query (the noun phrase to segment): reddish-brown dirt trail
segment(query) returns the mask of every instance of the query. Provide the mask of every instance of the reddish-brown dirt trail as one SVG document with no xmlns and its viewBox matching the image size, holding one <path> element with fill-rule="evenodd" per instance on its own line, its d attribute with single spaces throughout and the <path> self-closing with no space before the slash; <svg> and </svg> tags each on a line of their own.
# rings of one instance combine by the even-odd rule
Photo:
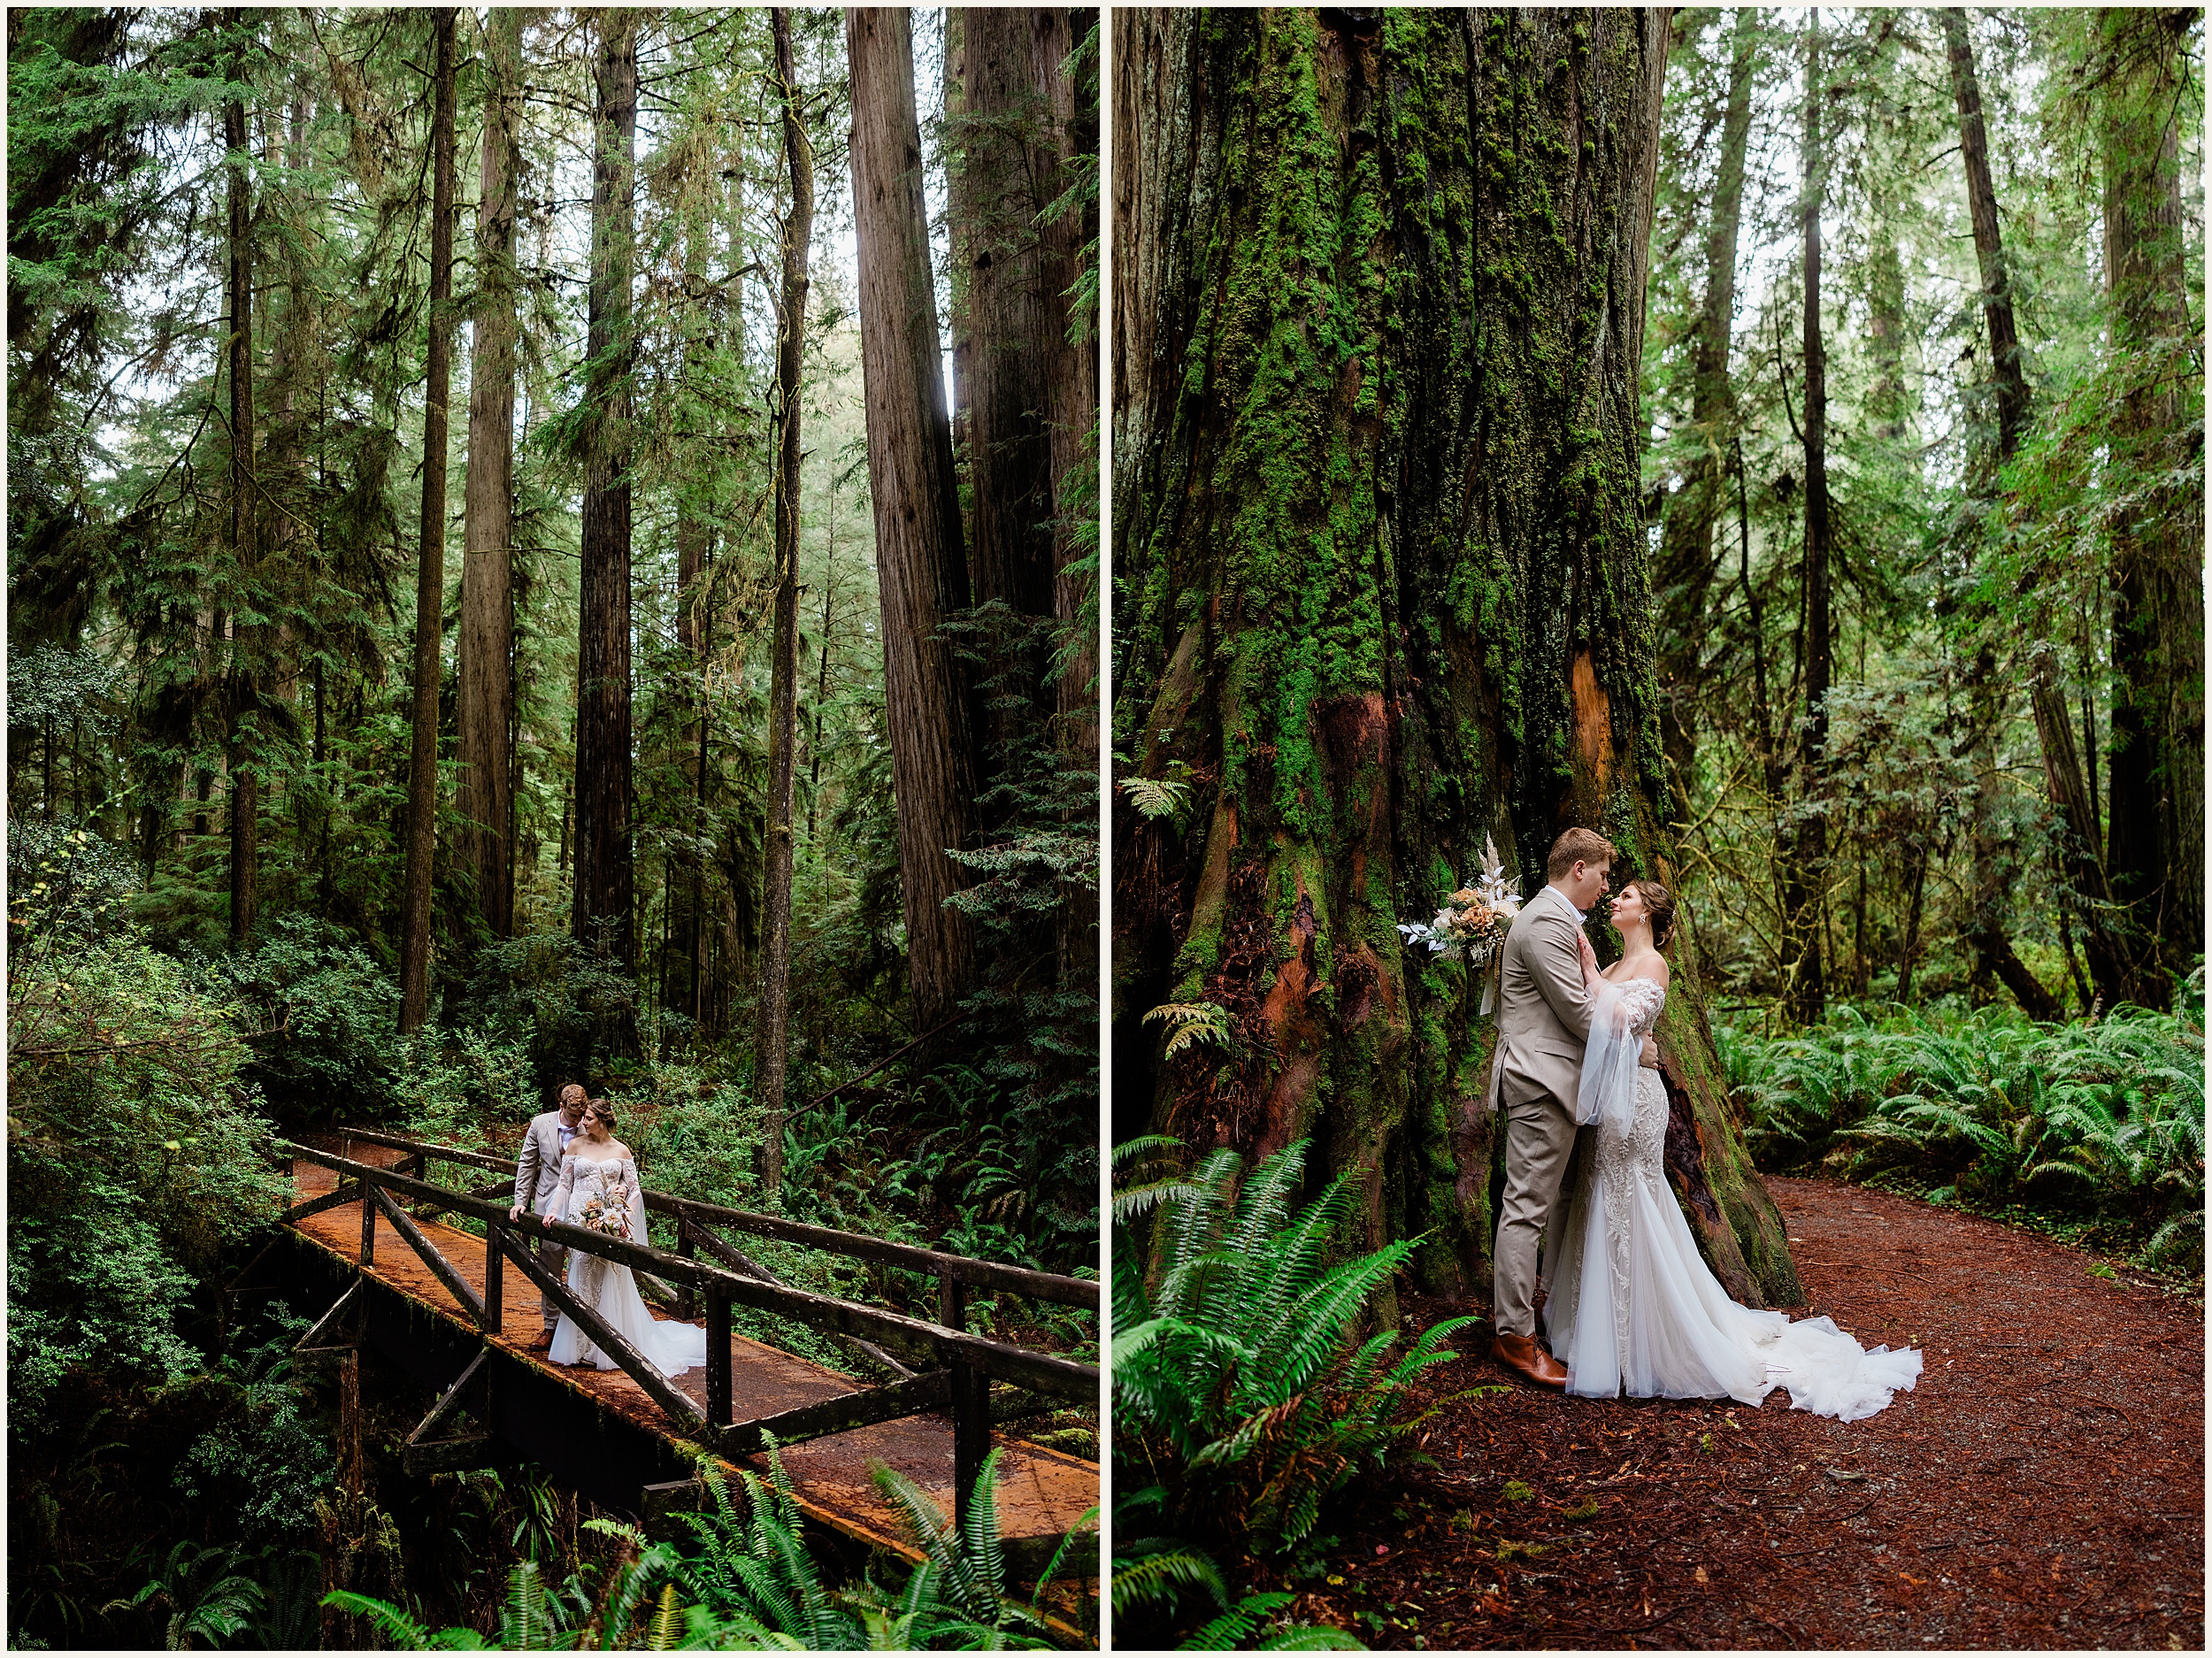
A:
<svg viewBox="0 0 2212 1658">
<path fill-rule="evenodd" d="M 1300 1614 L 1351 1628 L 1377 1646 L 1450 1648 L 2204 1648 L 2204 1323 L 2201 1307 L 2148 1285 L 2092 1275 L 2093 1258 L 2036 1236 L 1907 1199 L 1826 1182 L 1771 1179 L 1815 1311 L 1830 1315 L 1864 1343 L 1920 1346 L 1927 1364 L 1918 1386 L 1873 1418 L 1847 1424 L 1793 1410 L 1781 1390 L 1755 1409 L 1724 1401 L 1573 1401 L 1514 1382 L 1509 1393 L 1447 1402 L 1421 1431 L 1437 1466 L 1371 1483 L 1358 1507 L 1337 1518 L 1328 1581 L 1301 1594 Z M 1508 1378 L 1488 1360 L 1468 1355 L 1427 1373 L 1432 1399 Z M 1488 1352 L 1486 1322 L 1452 1344 L 1470 1355 Z M 1463 1309 L 1431 1301 L 1411 1309 L 1423 1324 Z"/>
</svg>

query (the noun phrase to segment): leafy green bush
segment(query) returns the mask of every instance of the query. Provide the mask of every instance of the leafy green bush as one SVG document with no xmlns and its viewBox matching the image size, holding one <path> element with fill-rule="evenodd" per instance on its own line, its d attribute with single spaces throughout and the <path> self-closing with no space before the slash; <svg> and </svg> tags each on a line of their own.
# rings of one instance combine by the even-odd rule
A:
<svg viewBox="0 0 2212 1658">
<path fill-rule="evenodd" d="M 2097 1022 L 2041 1025 L 2005 1007 L 1968 1012 L 1839 1007 L 1824 1026 L 1774 1041 L 1732 1032 L 1749 1062 L 1751 1122 L 1746 1139 L 1763 1166 L 1779 1171 L 1810 1168 L 1984 1207 L 2016 1206 L 2116 1222 L 2139 1241 L 2149 1263 L 2201 1270 L 2204 1194 L 2204 1042 L 2200 1014 L 2124 1008 Z"/>
<path fill-rule="evenodd" d="M 280 1116 L 291 1122 L 391 1122 L 391 1086 L 403 1062 L 403 1046 L 396 1033 L 399 1004 L 397 985 L 365 948 L 306 916 L 283 916 L 258 948 L 203 959 L 196 963 L 196 983 L 211 999 L 231 1008 L 241 1028 L 252 1033 L 253 1052 L 246 1071 Z"/>
<path fill-rule="evenodd" d="M 201 1358 L 178 1332 L 178 1318 L 198 1278 L 222 1252 L 267 1223 L 289 1198 L 289 1180 L 273 1168 L 273 1137 L 242 1075 L 249 1056 L 223 1009 L 193 987 L 179 963 L 131 940 L 77 940 L 58 949 L 49 934 L 31 933 L 11 956 L 9 984 L 9 1349 L 11 1402 L 29 1419 L 43 1397 L 80 1366 L 158 1382 L 196 1370 Z"/>
</svg>

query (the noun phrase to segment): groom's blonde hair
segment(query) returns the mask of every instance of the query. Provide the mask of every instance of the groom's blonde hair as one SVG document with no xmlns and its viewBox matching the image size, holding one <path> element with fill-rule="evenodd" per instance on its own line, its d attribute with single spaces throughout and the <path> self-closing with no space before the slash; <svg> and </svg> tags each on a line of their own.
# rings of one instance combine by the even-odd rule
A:
<svg viewBox="0 0 2212 1658">
<path fill-rule="evenodd" d="M 1566 830 L 1554 842 L 1547 860 L 1547 880 L 1555 880 L 1569 873 L 1578 862 L 1593 864 L 1611 862 L 1617 855 L 1615 848 L 1605 837 L 1593 830 L 1578 826 Z"/>
</svg>

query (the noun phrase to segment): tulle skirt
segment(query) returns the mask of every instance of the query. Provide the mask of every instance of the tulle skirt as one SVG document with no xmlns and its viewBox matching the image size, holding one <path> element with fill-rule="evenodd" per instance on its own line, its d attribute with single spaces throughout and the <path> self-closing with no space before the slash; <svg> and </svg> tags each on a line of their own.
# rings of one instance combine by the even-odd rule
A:
<svg viewBox="0 0 2212 1658">
<path fill-rule="evenodd" d="M 670 1376 L 705 1364 L 707 1332 L 696 1324 L 654 1319 L 644 1303 L 630 1268 L 572 1249 L 569 1253 L 567 1286 L 663 1373 Z M 616 1361 L 595 1347 L 565 1312 L 559 1318 L 548 1356 L 553 1363 L 567 1365 L 589 1362 L 604 1370 L 618 1368 Z"/>
<path fill-rule="evenodd" d="M 1557 1236 L 1556 1261 L 1547 1263 L 1544 1324 L 1550 1351 L 1569 1369 L 1568 1393 L 1590 1397 L 1732 1398 L 1754 1406 L 1778 1385 L 1789 1390 L 1793 1408 L 1850 1422 L 1886 1409 L 1895 1391 L 1914 1387 L 1924 1362 L 1917 1350 L 1865 1349 L 1826 1316 L 1792 1322 L 1783 1313 L 1747 1309 L 1731 1300 L 1700 1255 L 1693 1234 L 1663 1178 L 1636 1166 L 1624 1174 L 1617 1157 L 1594 1157 Z"/>
</svg>

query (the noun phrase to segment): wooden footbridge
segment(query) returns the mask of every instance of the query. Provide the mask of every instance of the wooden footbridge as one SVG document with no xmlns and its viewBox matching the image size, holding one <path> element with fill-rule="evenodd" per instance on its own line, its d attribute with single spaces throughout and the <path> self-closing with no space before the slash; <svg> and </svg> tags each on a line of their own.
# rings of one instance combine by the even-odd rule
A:
<svg viewBox="0 0 2212 1658">
<path fill-rule="evenodd" d="M 646 1516 L 697 1501 L 695 1459 L 703 1452 L 764 1472 L 772 1436 L 808 1516 L 864 1544 L 918 1558 L 871 1471 L 879 1462 L 906 1474 L 949 1510 L 962 1509 L 989 1448 L 999 1448 L 998 1516 L 1011 1563 L 1038 1570 L 1067 1532 L 1086 1526 L 1092 1535 L 1068 1550 L 1064 1572 L 1094 1577 L 1098 1465 L 1001 1433 L 994 1425 L 1100 1399 L 1098 1368 L 968 1332 L 963 1311 L 971 1293 L 1006 1293 L 1097 1312 L 1099 1285 L 648 1192 L 645 1208 L 677 1224 L 676 1253 L 558 1224 L 508 1221 L 515 1163 L 492 1155 L 369 1131 L 344 1130 L 332 1149 L 287 1142 L 297 1199 L 282 1218 L 328 1309 L 296 1349 L 301 1363 L 342 1362 L 366 1347 L 430 1386 L 437 1397 L 403 1453 L 410 1471 L 473 1468 L 522 1455 L 603 1505 Z M 708 1336 L 706 1367 L 666 1378 L 540 1264 L 534 1244 L 542 1237 L 631 1267 L 658 1316 L 703 1315 Z M 939 1319 L 933 1323 L 784 1286 L 728 1239 L 748 1233 L 935 1277 L 940 1286 Z M 769 1311 L 846 1342 L 894 1379 L 872 1387 L 731 1331 L 732 1308 Z M 537 1293 L 550 1296 L 620 1368 L 556 1365 L 532 1345 L 542 1330 Z M 430 1161 L 497 1172 L 500 1180 L 467 1192 L 428 1180 Z M 436 1220 L 440 1213 L 480 1220 L 484 1237 Z"/>
</svg>

